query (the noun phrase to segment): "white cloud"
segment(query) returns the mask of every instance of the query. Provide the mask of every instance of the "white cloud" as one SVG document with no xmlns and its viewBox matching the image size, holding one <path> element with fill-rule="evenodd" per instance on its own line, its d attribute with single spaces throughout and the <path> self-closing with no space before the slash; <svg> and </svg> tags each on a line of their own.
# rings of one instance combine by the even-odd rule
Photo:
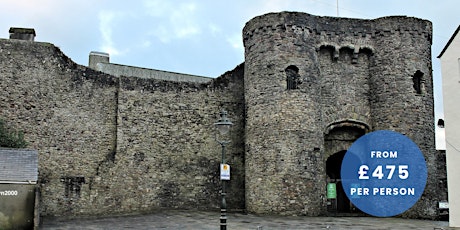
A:
<svg viewBox="0 0 460 230">
<path fill-rule="evenodd" d="M 226 39 L 227 42 L 230 43 L 231 47 L 238 50 L 244 51 L 244 49 L 242 39 L 242 35 L 238 33 L 239 34 L 234 34 Z"/>
<path fill-rule="evenodd" d="M 147 10 L 147 14 L 154 17 L 162 17 L 167 14 L 171 9 L 172 6 L 170 2 L 166 1 L 158 0 L 144 0 L 143 3 L 143 4 Z"/>
<path fill-rule="evenodd" d="M 289 8 L 292 4 L 292 2 L 291 1 L 281 0 L 265 0 L 262 8 L 261 9 L 266 12 L 279 11 L 277 10 L 282 9 Z"/>
<path fill-rule="evenodd" d="M 220 28 L 217 24 L 213 23 L 209 23 L 208 27 L 210 31 L 213 36 L 217 36 L 217 35 L 222 33 L 222 28 Z"/>
<path fill-rule="evenodd" d="M 151 47 L 152 44 L 151 41 L 145 40 L 143 42 L 142 40 L 141 47 L 143 48 L 147 48 Z"/>
<path fill-rule="evenodd" d="M 152 21 L 156 22 L 156 26 L 151 30 L 151 34 L 158 38 L 162 43 L 167 43 L 174 39 L 184 39 L 201 34 L 201 29 L 199 25 L 196 21 L 197 17 L 196 13 L 197 7 L 195 3 L 189 2 L 177 4 L 168 1 L 150 0 L 145 0 L 144 5 L 147 11 L 146 14 L 153 18 Z"/>
<path fill-rule="evenodd" d="M 272 12 L 290 11 L 294 11 L 305 12 L 316 15 L 329 15 L 336 12 L 335 9 L 335 1 L 331 2 L 330 0 L 259 0 L 255 1 L 248 1 L 247 5 L 246 15 L 250 16 L 248 20 L 255 16 L 256 16 Z"/>
<path fill-rule="evenodd" d="M 101 11 L 98 16 L 99 20 L 99 29 L 101 33 L 102 37 L 102 45 L 100 46 L 100 50 L 114 56 L 120 55 L 120 51 L 115 47 L 112 36 L 113 36 L 112 29 L 112 24 L 114 19 L 117 15 L 117 13 L 109 11 Z"/>
<path fill-rule="evenodd" d="M 181 4 L 177 9 L 172 12 L 170 19 L 174 27 L 177 36 L 179 37 L 183 37 L 188 35 L 195 34 L 199 33 L 199 28 L 195 22 L 193 21 L 196 8 L 196 5 L 192 3 L 184 3 L 186 4 Z"/>
</svg>

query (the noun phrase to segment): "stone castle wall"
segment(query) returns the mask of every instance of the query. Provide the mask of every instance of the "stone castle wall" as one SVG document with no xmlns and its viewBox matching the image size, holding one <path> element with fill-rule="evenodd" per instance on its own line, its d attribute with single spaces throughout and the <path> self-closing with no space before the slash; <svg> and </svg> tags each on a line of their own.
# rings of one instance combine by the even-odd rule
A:
<svg viewBox="0 0 460 230">
<path fill-rule="evenodd" d="M 404 214 L 409 217 L 431 217 L 435 215 L 438 195 L 435 191 L 440 189 L 436 175 L 436 157 L 434 137 L 433 97 L 431 67 L 431 22 L 419 19 L 404 17 L 389 17 L 372 20 L 346 19 L 313 16 L 305 13 L 283 12 L 263 15 L 249 21 L 243 31 L 245 50 L 245 99 L 247 107 L 246 144 L 246 183 L 247 209 L 252 212 L 317 215 L 325 212 L 326 177 L 326 160 L 334 154 L 347 149 L 355 139 L 367 132 L 383 129 L 394 130 L 407 135 L 419 145 L 426 158 L 430 174 L 426 191 L 422 198 L 413 209 Z M 289 69 L 297 71 L 297 85 L 293 90 L 286 81 Z M 261 164 L 265 167 L 253 167 Z"/>
<path fill-rule="evenodd" d="M 242 65 L 207 84 L 168 82 L 159 80 L 128 77 L 115 77 L 75 64 L 52 44 L 11 40 L 0 40 L 0 58 L 2 65 L 0 69 L 0 100 L 0 116 L 23 131 L 30 147 L 39 151 L 39 182 L 41 190 L 41 214 L 61 216 L 126 213 L 146 211 L 163 208 L 217 209 L 220 203 L 219 194 L 220 185 L 218 172 L 221 155 L 219 146 L 214 139 L 213 123 L 217 121 L 220 108 L 226 108 L 235 125 L 227 153 L 228 163 L 232 165 L 232 180 L 229 184 L 228 201 L 230 209 L 244 209 L 244 148 L 242 131 L 244 126 L 243 115 Z"/>
<path fill-rule="evenodd" d="M 326 183 L 335 178 L 327 164 L 350 146 L 359 136 L 375 130 L 388 129 L 404 133 L 418 144 L 426 158 L 429 177 L 425 193 L 414 208 L 405 213 L 405 217 L 436 218 L 437 201 L 445 198 L 445 189 L 439 185 L 438 175 L 444 175 L 434 145 L 433 91 L 431 69 L 431 22 L 405 17 L 390 17 L 371 20 L 319 17 L 303 13 L 283 12 L 259 16 L 248 22 L 243 30 L 245 50 L 245 63 L 207 83 L 167 81 L 122 75 L 112 76 L 74 63 L 52 44 L 0 39 L 0 117 L 24 131 L 31 148 L 39 151 L 39 183 L 41 191 L 41 214 L 54 216 L 95 215 L 108 215 L 150 211 L 165 208 L 196 209 L 218 209 L 220 204 L 219 164 L 221 157 L 220 146 L 215 140 L 213 125 L 223 107 L 234 124 L 227 151 L 227 161 L 233 170 L 227 196 L 228 209 L 245 209 L 253 213 L 317 216 L 326 214 Z"/>
<path fill-rule="evenodd" d="M 100 62 L 95 65 L 94 68 L 90 66 L 90 68 L 115 76 L 119 77 L 120 76 L 135 76 L 141 78 L 152 78 L 162 80 L 180 82 L 187 82 L 206 83 L 212 80 L 212 78 L 184 74 L 158 70 L 129 66 L 122 65 L 110 63 L 106 63 Z"/>
</svg>

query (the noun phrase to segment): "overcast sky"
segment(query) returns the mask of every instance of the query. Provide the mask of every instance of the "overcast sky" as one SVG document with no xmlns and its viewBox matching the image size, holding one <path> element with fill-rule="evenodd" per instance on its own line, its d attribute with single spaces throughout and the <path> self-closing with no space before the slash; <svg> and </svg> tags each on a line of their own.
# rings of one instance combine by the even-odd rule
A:
<svg viewBox="0 0 460 230">
<path fill-rule="evenodd" d="M 460 23 L 460 1 L 456 0 L 274 0 L 234 0 L 230 1 L 208 0 L 134 0 L 128 1 L 109 0 L 2 0 L 0 11 L 0 38 L 8 38 L 9 27 L 19 27 L 34 28 L 37 34 L 36 41 L 50 42 L 61 48 L 63 52 L 78 64 L 87 65 L 89 52 L 94 51 L 109 52 L 111 62 L 116 63 L 211 77 L 216 77 L 244 62 L 244 53 L 241 32 L 246 22 L 256 16 L 271 12 L 290 11 L 299 11 L 321 16 L 335 16 L 355 18 L 372 19 L 385 16 L 400 15 L 411 16 L 429 20 L 433 23 L 433 74 L 435 81 L 435 96 L 436 118 L 443 118 L 440 61 L 436 58 Z"/>
</svg>

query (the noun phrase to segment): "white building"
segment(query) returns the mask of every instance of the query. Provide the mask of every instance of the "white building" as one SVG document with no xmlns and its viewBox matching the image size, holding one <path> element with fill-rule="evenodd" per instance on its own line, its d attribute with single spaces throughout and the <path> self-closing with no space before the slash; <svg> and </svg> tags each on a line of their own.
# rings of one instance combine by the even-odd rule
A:
<svg viewBox="0 0 460 230">
<path fill-rule="evenodd" d="M 460 171 L 460 87 L 460 25 L 454 33 L 438 57 L 441 61 L 442 81 L 444 104 L 445 135 L 446 139 L 446 154 L 447 174 L 449 202 L 449 225 L 452 227 L 460 227 Z"/>
</svg>

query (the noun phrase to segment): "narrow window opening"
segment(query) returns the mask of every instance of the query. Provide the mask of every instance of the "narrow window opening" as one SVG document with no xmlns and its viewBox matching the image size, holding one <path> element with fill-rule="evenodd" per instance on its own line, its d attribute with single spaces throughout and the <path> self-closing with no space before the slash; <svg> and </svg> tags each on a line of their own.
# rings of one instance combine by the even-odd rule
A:
<svg viewBox="0 0 460 230">
<path fill-rule="evenodd" d="M 445 123 L 443 119 L 439 119 L 437 125 L 439 128 L 444 128 L 445 127 Z"/>
<path fill-rule="evenodd" d="M 298 89 L 298 85 L 301 83 L 300 80 L 299 70 L 298 67 L 294 66 L 295 65 L 290 65 L 285 69 L 287 85 L 287 90 L 289 90 Z"/>
<path fill-rule="evenodd" d="M 82 176 L 67 176 L 61 178 L 61 183 L 62 181 L 65 185 L 65 190 L 64 192 L 65 198 L 80 198 L 82 185 L 83 184 L 85 183 L 85 178 Z"/>
<path fill-rule="evenodd" d="M 424 92 L 424 81 L 423 77 L 424 73 L 419 70 L 417 70 L 415 74 L 412 77 L 413 83 L 413 87 L 415 90 L 417 94 L 423 94 Z"/>
</svg>

